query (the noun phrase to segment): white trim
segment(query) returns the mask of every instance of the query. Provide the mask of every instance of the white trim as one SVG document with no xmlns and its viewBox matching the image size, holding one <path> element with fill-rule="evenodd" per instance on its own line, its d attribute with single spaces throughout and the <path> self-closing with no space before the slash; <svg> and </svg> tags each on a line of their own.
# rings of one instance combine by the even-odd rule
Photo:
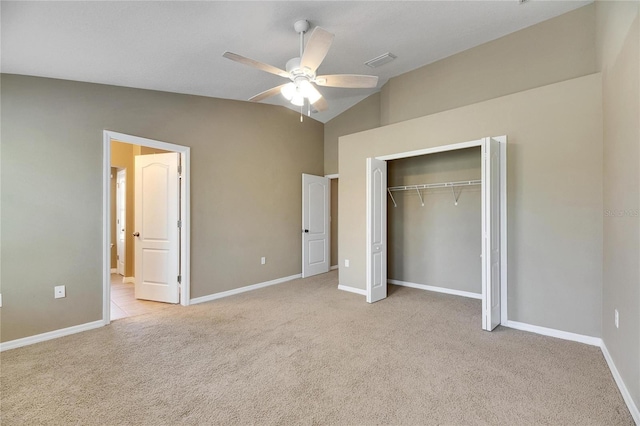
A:
<svg viewBox="0 0 640 426">
<path fill-rule="evenodd" d="M 610 370 L 618 387 L 629 410 L 636 424 L 640 426 L 640 413 L 630 394 L 628 389 L 625 384 L 619 372 L 616 367 L 614 362 L 604 342 L 602 342 L 601 347 L 602 352 Z"/>
<path fill-rule="evenodd" d="M 402 281 L 398 280 L 388 279 L 387 283 L 401 286 L 424 290 L 441 293 L 465 297 L 475 299 L 482 300 L 482 294 L 440 287 L 433 286 Z"/>
<path fill-rule="evenodd" d="M 506 326 L 507 327 L 519 330 L 526 331 L 538 334 L 586 344 L 600 347 L 602 344 L 602 339 L 595 337 L 554 329 L 508 320 Z"/>
<path fill-rule="evenodd" d="M 361 289 L 339 284 L 337 289 L 344 291 L 353 293 L 365 296 L 367 295 L 367 291 L 365 289 Z"/>
<path fill-rule="evenodd" d="M 339 268 L 339 267 L 338 265 L 334 265 L 330 267 L 330 270 L 335 270 Z"/>
<path fill-rule="evenodd" d="M 181 258 L 180 273 L 181 277 L 180 292 L 180 304 L 187 307 L 190 302 L 190 183 L 190 147 L 178 145 L 116 132 L 104 130 L 103 135 L 103 320 L 105 325 L 110 323 L 110 261 L 111 257 L 110 242 L 110 219 L 111 215 L 110 196 L 111 141 L 116 140 L 121 142 L 180 153 L 181 163 L 181 172 L 180 189 L 181 193 L 180 208 L 182 225 L 180 233 L 181 245 Z M 123 278 L 123 282 L 135 282 L 129 281 L 133 277 Z"/>
<path fill-rule="evenodd" d="M 256 284 L 246 286 L 230 290 L 196 298 L 190 300 L 190 304 L 197 304 L 211 301 L 258 289 L 282 283 L 290 281 L 301 278 L 301 274 L 294 275 Z"/>
<path fill-rule="evenodd" d="M 110 296 L 110 291 L 111 283 L 110 276 L 111 254 L 111 223 L 111 210 L 110 205 L 111 201 L 110 196 L 111 186 L 110 182 L 111 170 L 111 138 L 105 130 L 103 133 L 103 168 L 102 172 L 103 182 L 103 215 L 102 219 L 103 227 L 103 236 L 102 241 L 103 249 L 102 254 L 103 296 L 103 324 L 106 325 L 110 323 L 110 307 L 111 303 Z"/>
<path fill-rule="evenodd" d="M 52 331 L 27 337 L 5 342 L 0 344 L 0 352 L 38 343 L 73 334 L 101 327 L 107 324 L 102 320 L 92 322 Z"/>
<path fill-rule="evenodd" d="M 339 174 L 335 173 L 337 174 L 330 174 L 323 176 L 330 179 L 335 179 L 339 178 Z"/>
<path fill-rule="evenodd" d="M 116 274 L 117 272 L 117 268 L 111 268 L 110 271 L 111 274 Z"/>
<path fill-rule="evenodd" d="M 507 138 L 506 135 L 492 138 L 499 141 L 501 149 L 500 154 L 501 159 L 500 164 L 500 178 L 501 186 L 500 190 L 501 218 L 506 218 L 500 221 L 501 225 L 500 231 L 501 239 L 501 302 L 501 325 L 506 325 L 508 321 L 508 311 L 507 307 L 508 293 L 508 258 L 508 240 L 507 236 L 508 228 L 507 224 L 508 220 L 507 203 Z"/>
<path fill-rule="evenodd" d="M 128 283 L 135 284 L 135 277 L 123 277 L 122 282 L 124 283 Z"/>
<path fill-rule="evenodd" d="M 374 157 L 377 159 L 386 161 L 399 159 L 430 154 L 448 151 L 463 149 L 474 147 L 481 146 L 483 141 L 482 139 L 478 140 L 454 144 L 444 145 L 428 148 L 418 150 L 399 153 Z"/>
</svg>

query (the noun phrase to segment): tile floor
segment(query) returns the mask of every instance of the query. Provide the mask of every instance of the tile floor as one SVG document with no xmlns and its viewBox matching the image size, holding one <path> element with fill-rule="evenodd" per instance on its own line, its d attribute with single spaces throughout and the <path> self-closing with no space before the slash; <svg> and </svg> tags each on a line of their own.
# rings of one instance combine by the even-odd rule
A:
<svg viewBox="0 0 640 426">
<path fill-rule="evenodd" d="M 115 274 L 111 274 L 111 321 L 119 319 L 158 311 L 159 310 L 170 308 L 176 306 L 171 304 L 135 299 L 133 283 L 123 283 L 121 275 Z"/>
</svg>

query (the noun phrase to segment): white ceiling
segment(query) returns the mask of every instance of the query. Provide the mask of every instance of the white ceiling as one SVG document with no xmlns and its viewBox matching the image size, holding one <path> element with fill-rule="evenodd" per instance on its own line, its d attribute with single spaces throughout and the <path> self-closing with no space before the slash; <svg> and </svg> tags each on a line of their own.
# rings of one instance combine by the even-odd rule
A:
<svg viewBox="0 0 640 426">
<path fill-rule="evenodd" d="M 312 116 L 319 121 L 326 122 L 377 90 L 390 78 L 451 55 L 585 5 L 591 1 L 530 1 L 521 5 L 517 0 L 497 1 L 263 1 L 191 2 L 95 1 L 57 2 L 1 1 L 1 72 L 82 81 L 239 100 L 245 100 L 256 94 L 286 81 L 280 77 L 249 68 L 221 57 L 228 50 L 284 69 L 287 60 L 298 55 L 299 39 L 292 26 L 296 20 L 305 19 L 335 34 L 334 42 L 318 74 L 376 74 L 380 80 L 377 89 L 348 89 L 320 88 L 330 105 L 327 111 Z M 374 70 L 363 62 L 389 51 L 399 58 Z M 281 96 L 270 98 L 269 103 L 290 106 Z"/>
</svg>

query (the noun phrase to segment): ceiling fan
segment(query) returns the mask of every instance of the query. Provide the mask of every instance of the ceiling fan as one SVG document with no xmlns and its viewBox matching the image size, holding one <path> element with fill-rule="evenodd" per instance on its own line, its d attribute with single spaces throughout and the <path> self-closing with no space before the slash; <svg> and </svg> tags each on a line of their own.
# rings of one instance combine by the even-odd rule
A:
<svg viewBox="0 0 640 426">
<path fill-rule="evenodd" d="M 289 79 L 289 82 L 262 92 L 252 97 L 249 101 L 258 102 L 281 93 L 284 97 L 294 105 L 301 107 L 301 113 L 306 101 L 310 115 L 312 104 L 315 111 L 323 111 L 328 108 L 328 104 L 314 85 L 329 87 L 346 88 L 373 88 L 377 86 L 378 76 L 345 74 L 331 75 L 316 75 L 316 71 L 324 59 L 335 36 L 319 26 L 314 29 L 305 48 L 304 43 L 304 35 L 309 29 L 310 25 L 307 20 L 299 20 L 294 25 L 295 31 L 300 34 L 300 56 L 289 60 L 286 64 L 286 71 L 270 65 L 227 51 L 223 56 L 234 61 Z"/>
</svg>

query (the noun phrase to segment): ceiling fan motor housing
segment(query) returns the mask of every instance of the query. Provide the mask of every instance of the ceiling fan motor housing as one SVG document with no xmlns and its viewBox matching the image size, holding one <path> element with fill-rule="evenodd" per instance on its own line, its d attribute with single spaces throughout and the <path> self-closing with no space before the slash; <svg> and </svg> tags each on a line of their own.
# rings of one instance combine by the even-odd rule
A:
<svg viewBox="0 0 640 426">
<path fill-rule="evenodd" d="M 303 77 L 309 80 L 313 80 L 315 77 L 315 73 L 308 68 L 301 68 L 301 58 L 297 57 L 289 60 L 286 64 L 286 71 L 290 74 L 290 78 L 293 82 L 299 77 Z"/>
</svg>

